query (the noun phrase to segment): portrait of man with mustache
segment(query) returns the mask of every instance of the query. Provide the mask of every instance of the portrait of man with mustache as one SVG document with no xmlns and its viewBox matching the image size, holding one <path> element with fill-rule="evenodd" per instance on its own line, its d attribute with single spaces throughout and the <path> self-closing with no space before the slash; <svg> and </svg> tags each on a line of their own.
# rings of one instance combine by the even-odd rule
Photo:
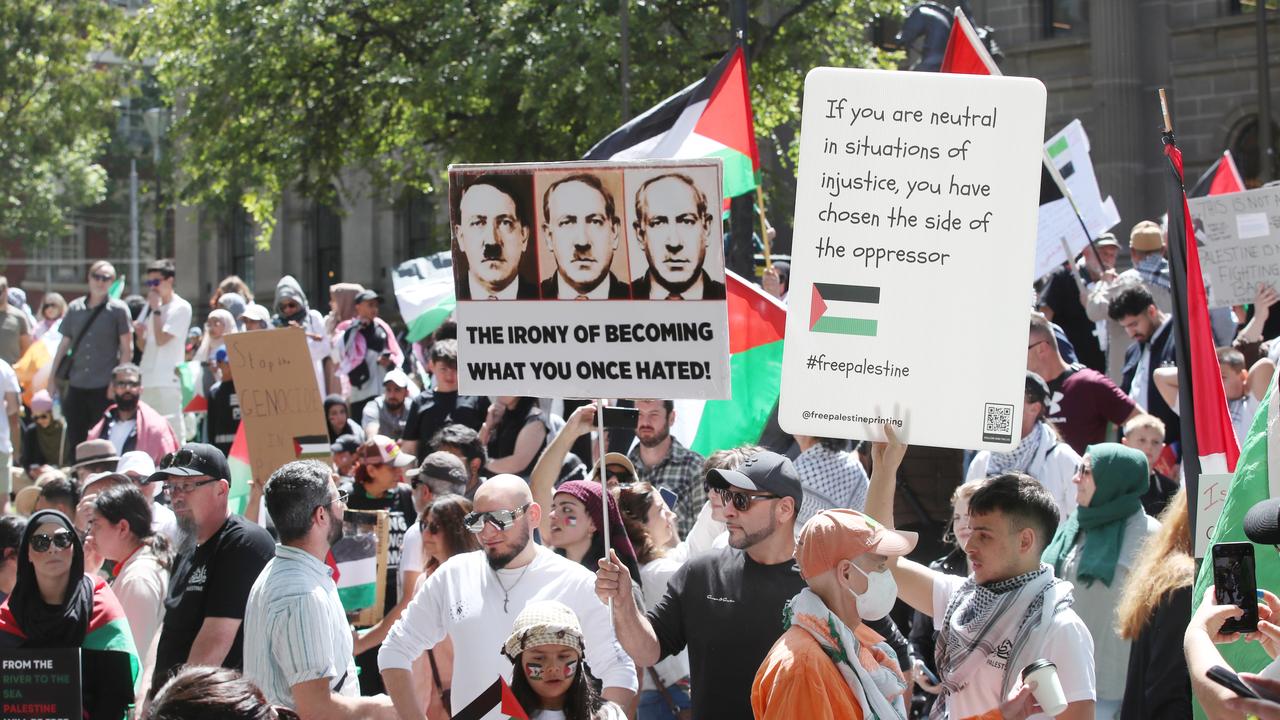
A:
<svg viewBox="0 0 1280 720">
<path fill-rule="evenodd" d="M 554 259 L 555 271 L 541 283 L 542 299 L 585 300 L 630 299 L 629 282 L 620 279 L 612 270 L 622 233 L 614 197 L 598 175 L 587 173 L 576 173 L 558 179 L 547 187 L 542 196 L 542 239 Z"/>
<path fill-rule="evenodd" d="M 528 175 L 485 174 L 463 180 L 453 212 L 453 236 L 459 250 L 455 252 L 456 294 L 457 300 L 539 299 L 537 283 L 527 277 L 536 274 L 536 263 L 532 255 L 525 261 L 533 246 L 530 230 L 529 201 L 532 194 L 532 178 Z"/>
</svg>

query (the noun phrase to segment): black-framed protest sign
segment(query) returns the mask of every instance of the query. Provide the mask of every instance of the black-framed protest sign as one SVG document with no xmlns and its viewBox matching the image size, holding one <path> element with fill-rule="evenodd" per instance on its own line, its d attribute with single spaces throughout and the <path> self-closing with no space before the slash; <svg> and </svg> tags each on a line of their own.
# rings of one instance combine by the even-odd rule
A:
<svg viewBox="0 0 1280 720">
<path fill-rule="evenodd" d="M 63 718 L 77 720 L 82 717 L 81 661 L 79 648 L 60 648 L 56 649 L 19 649 L 5 650 L 0 660 L 0 720 L 54 720 Z"/>
<path fill-rule="evenodd" d="M 1031 296 L 1027 283 L 1035 256 L 1046 90 L 1038 80 L 1023 78 L 819 68 L 808 73 L 805 88 L 779 419 L 786 432 L 812 436 L 879 440 L 890 423 L 911 443 L 940 447 L 1007 450 L 1019 441 Z"/>
<path fill-rule="evenodd" d="M 456 165 L 449 167 L 450 207 L 457 306 L 460 391 L 465 394 L 584 398 L 602 397 L 728 399 L 730 395 L 722 222 L 722 168 L 719 160 L 701 160 L 483 165 Z"/>
</svg>

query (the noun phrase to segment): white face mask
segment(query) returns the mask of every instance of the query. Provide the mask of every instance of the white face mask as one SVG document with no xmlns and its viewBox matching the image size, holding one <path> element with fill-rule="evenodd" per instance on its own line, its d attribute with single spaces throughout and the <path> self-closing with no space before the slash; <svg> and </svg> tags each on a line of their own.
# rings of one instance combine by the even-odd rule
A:
<svg viewBox="0 0 1280 720">
<path fill-rule="evenodd" d="M 867 591 L 859 595 L 850 588 L 846 588 L 855 598 L 859 617 L 863 620 L 874 621 L 879 620 L 887 616 L 895 604 L 897 593 L 897 587 L 892 573 L 888 570 L 867 573 L 854 563 L 853 568 L 865 576 L 868 584 Z"/>
</svg>

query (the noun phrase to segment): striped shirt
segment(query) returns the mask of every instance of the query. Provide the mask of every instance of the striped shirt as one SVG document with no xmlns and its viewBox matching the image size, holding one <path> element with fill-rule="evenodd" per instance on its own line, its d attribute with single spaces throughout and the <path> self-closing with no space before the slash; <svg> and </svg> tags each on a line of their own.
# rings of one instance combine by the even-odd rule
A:
<svg viewBox="0 0 1280 720">
<path fill-rule="evenodd" d="M 359 693 L 351 631 L 328 566 L 308 552 L 289 546 L 277 545 L 275 558 L 265 567 L 250 591 L 245 614 L 244 675 L 260 687 L 270 703 L 296 708 L 292 692 L 293 685 L 327 677 L 332 693 L 355 698 Z"/>
<path fill-rule="evenodd" d="M 637 442 L 628 455 L 636 469 L 638 481 L 647 482 L 655 486 L 668 488 L 678 495 L 677 507 L 671 508 L 676 512 L 679 531 L 682 538 L 688 536 L 706 499 L 703 485 L 702 468 L 704 461 L 703 456 L 686 448 L 672 436 L 669 454 L 660 462 L 652 467 L 645 465 L 641 457 L 641 446 Z"/>
</svg>

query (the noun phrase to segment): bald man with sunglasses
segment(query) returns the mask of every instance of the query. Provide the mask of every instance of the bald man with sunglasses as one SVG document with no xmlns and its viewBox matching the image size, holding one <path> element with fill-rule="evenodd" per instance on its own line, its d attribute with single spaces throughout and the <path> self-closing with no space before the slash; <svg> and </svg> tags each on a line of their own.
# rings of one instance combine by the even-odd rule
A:
<svg viewBox="0 0 1280 720">
<path fill-rule="evenodd" d="M 502 676 L 510 681 L 512 664 L 494 650 L 503 644 L 517 615 L 528 603 L 538 600 L 557 600 L 571 607 L 582 623 L 586 641 L 585 659 L 593 674 L 603 682 L 602 697 L 632 709 L 638 682 L 634 664 L 617 641 L 605 606 L 594 595 L 595 578 L 587 569 L 533 542 L 533 531 L 541 519 L 542 509 L 533 499 L 527 483 L 518 476 L 507 474 L 492 477 L 477 488 L 473 511 L 463 519 L 468 530 L 477 535 L 482 549 L 453 556 L 431 574 L 387 635 L 377 658 L 386 689 L 404 720 L 424 719 L 411 672 L 413 660 L 448 636 L 454 641 L 454 672 L 451 689 L 451 713 L 457 715 Z M 503 718 L 494 707 L 484 718 Z"/>
</svg>

